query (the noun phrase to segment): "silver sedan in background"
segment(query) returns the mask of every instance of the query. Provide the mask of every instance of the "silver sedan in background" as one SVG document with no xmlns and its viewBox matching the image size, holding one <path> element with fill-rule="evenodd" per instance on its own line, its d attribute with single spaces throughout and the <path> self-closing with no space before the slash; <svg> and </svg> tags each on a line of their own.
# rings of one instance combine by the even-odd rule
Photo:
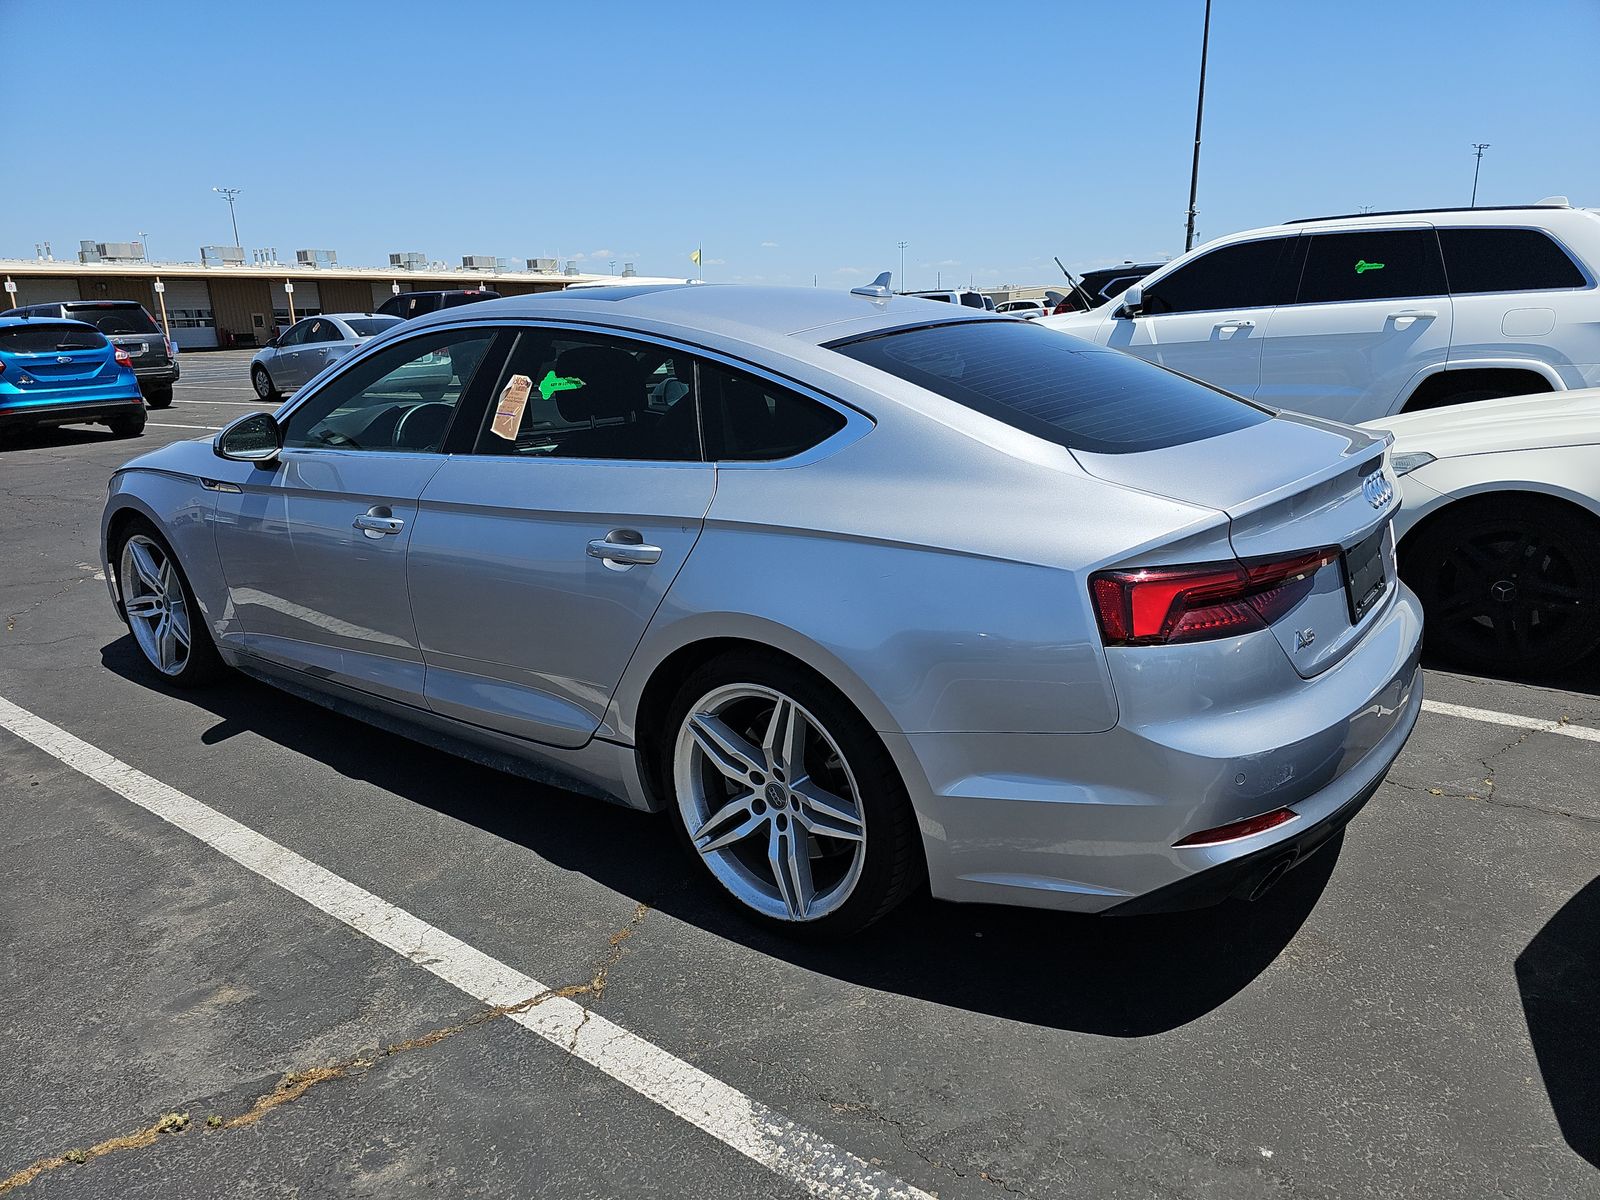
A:
<svg viewBox="0 0 1600 1200">
<path fill-rule="evenodd" d="M 874 920 L 925 883 L 938 898 L 1100 912 L 1164 909 L 1259 893 L 1340 830 L 1377 789 L 1421 709 L 1419 608 L 1396 574 L 1386 436 L 1261 408 L 1125 355 L 1018 320 L 890 293 L 886 279 L 854 293 L 729 286 L 622 286 L 486 302 L 417 319 L 357 350 L 274 414 L 251 413 L 208 441 L 177 442 L 130 462 L 112 477 L 101 533 L 111 596 L 153 671 L 175 686 L 200 684 L 227 666 L 476 758 L 670 816 L 696 868 L 753 917 L 794 931 L 845 934 Z"/>
<path fill-rule="evenodd" d="M 260 399 L 270 401 L 297 390 L 327 366 L 377 335 L 401 323 L 400 318 L 376 314 L 343 313 L 317 315 L 300 320 L 276 336 L 251 359 L 251 384 Z"/>
</svg>

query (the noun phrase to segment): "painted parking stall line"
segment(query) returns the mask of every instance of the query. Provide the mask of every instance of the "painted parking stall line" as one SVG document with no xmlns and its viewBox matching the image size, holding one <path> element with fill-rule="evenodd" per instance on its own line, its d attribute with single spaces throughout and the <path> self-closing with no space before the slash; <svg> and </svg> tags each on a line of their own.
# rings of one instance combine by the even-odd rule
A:
<svg viewBox="0 0 1600 1200">
<path fill-rule="evenodd" d="M 1566 723 L 1562 721 L 1536 718 L 1425 699 L 1422 706 L 1423 711 L 1474 721 L 1539 732 L 1548 733 L 1593 742 L 1600 742 L 1600 729 Z"/>
<path fill-rule="evenodd" d="M 522 1007 L 506 1016 L 559 1049 L 587 1063 L 767 1169 L 823 1200 L 933 1200 L 929 1194 L 880 1170 L 724 1082 L 552 990 L 528 976 L 208 806 L 0 696 L 0 725 L 88 778 L 191 835 L 237 863 L 490 1007 Z"/>
</svg>

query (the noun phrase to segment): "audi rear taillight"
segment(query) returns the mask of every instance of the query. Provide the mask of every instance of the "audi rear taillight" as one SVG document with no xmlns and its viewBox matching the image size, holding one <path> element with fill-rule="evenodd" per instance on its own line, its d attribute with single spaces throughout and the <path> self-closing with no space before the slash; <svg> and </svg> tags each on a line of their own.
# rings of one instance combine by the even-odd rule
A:
<svg viewBox="0 0 1600 1200">
<path fill-rule="evenodd" d="M 121 366 L 128 367 L 132 367 L 132 360 L 128 353 L 121 346 L 114 349 L 114 357 L 116 362 Z"/>
<path fill-rule="evenodd" d="M 1338 548 L 1327 548 L 1276 560 L 1097 572 L 1090 579 L 1091 596 L 1105 645 L 1151 645 L 1210 640 L 1266 628 L 1294 607 L 1310 592 L 1317 570 L 1338 558 Z"/>
</svg>

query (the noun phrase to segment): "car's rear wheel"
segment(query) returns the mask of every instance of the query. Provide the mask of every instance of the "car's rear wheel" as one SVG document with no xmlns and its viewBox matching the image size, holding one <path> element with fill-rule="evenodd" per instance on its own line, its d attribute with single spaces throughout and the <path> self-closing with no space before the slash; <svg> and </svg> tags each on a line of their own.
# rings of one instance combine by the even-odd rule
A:
<svg viewBox="0 0 1600 1200">
<path fill-rule="evenodd" d="M 864 928 L 902 902 L 924 874 L 914 815 L 894 763 L 870 726 L 837 691 L 782 658 L 736 651 L 706 663 L 684 683 L 670 711 L 661 758 L 676 820 L 696 859 L 746 913 L 789 932 L 813 936 L 839 936 Z"/>
<path fill-rule="evenodd" d="M 107 423 L 113 434 L 119 437 L 134 437 L 142 435 L 146 425 L 146 414 L 142 411 L 110 418 Z"/>
<path fill-rule="evenodd" d="M 119 592 L 131 632 L 146 662 L 170 682 L 181 687 L 197 686 L 218 676 L 222 665 L 191 588 L 168 544 L 148 521 L 141 519 L 131 522 L 119 535 L 114 552 Z"/>
<path fill-rule="evenodd" d="M 164 409 L 170 407 L 173 401 L 174 392 L 172 385 L 164 385 L 158 387 L 154 387 L 145 393 L 145 399 L 148 406 L 152 409 Z"/>
<path fill-rule="evenodd" d="M 1406 580 L 1423 602 L 1428 649 L 1462 665 L 1513 674 L 1537 674 L 1574 663 L 1600 645 L 1600 527 L 1592 517 L 1562 502 L 1535 498 L 1487 498 L 1459 503 L 1423 529 L 1405 551 L 1402 567 Z"/>
<path fill-rule="evenodd" d="M 280 398 L 280 394 L 264 366 L 257 365 L 252 368 L 251 377 L 253 387 L 259 399 L 266 401 L 274 401 Z"/>
</svg>

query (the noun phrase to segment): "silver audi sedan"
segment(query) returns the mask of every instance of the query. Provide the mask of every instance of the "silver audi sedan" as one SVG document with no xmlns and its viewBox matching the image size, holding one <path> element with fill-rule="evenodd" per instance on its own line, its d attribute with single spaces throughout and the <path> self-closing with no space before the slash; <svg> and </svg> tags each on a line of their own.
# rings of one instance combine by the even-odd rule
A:
<svg viewBox="0 0 1600 1200">
<path fill-rule="evenodd" d="M 262 400 L 276 400 L 306 384 L 326 367 L 374 337 L 401 323 L 400 318 L 372 313 L 318 314 L 301 319 L 276 336 L 252 358 L 250 370 L 252 386 Z"/>
<path fill-rule="evenodd" d="M 924 885 L 938 898 L 1097 912 L 1151 911 L 1258 894 L 1347 823 L 1374 792 L 1411 731 L 1421 705 L 1418 604 L 1396 576 L 1391 523 L 1398 502 L 1383 435 L 1263 409 L 1130 357 L 1025 322 L 867 288 L 853 292 L 688 285 L 623 286 L 492 301 L 411 321 L 361 347 L 272 414 L 250 413 L 208 441 L 172 443 L 117 470 L 103 515 L 103 548 L 112 598 L 152 670 L 178 686 L 203 683 L 225 666 L 514 771 L 669 815 L 694 864 L 756 919 L 817 934 L 857 930 Z"/>
</svg>

